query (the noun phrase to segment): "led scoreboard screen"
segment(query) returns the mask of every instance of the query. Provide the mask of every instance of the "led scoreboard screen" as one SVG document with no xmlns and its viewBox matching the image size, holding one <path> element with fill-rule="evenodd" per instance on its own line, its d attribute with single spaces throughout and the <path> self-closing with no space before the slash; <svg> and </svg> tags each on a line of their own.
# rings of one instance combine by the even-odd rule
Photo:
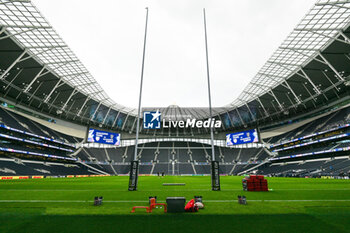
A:
<svg viewBox="0 0 350 233">
<path fill-rule="evenodd" d="M 249 143 L 255 143 L 259 142 L 259 140 L 258 131 L 255 129 L 251 129 L 253 130 L 249 130 L 235 133 L 227 134 L 226 137 L 226 146 L 231 146 Z"/>
<path fill-rule="evenodd" d="M 120 134 L 116 133 L 109 132 L 95 129 L 91 128 L 90 127 L 88 131 L 87 142 L 94 143 L 108 144 L 110 145 L 119 146 L 120 144 Z"/>
</svg>

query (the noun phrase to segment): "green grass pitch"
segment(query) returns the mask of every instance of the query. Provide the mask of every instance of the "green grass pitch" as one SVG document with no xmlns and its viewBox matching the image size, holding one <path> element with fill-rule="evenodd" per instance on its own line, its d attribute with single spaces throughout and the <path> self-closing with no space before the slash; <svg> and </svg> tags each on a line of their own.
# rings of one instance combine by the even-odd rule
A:
<svg viewBox="0 0 350 233">
<path fill-rule="evenodd" d="M 127 191 L 128 177 L 115 177 L 69 178 L 49 179 L 0 181 L 0 232 L 51 232 L 119 232 L 123 233 L 136 232 L 164 233 L 169 232 L 209 232 L 213 233 L 234 232 L 350 232 L 350 180 L 334 180 L 291 178 L 268 178 L 270 192 L 242 192 L 241 177 L 235 177 L 229 176 L 221 177 L 221 185 L 222 191 L 211 191 L 211 184 L 210 177 L 192 177 L 168 176 L 163 178 L 155 177 L 139 177 L 138 191 Z M 149 196 L 158 196 L 158 202 L 162 202 L 169 196 L 184 196 L 188 202 L 195 195 L 202 195 L 205 208 L 196 213 L 164 214 L 162 209 L 155 209 L 152 214 L 140 209 L 134 214 L 129 213 L 133 205 L 147 205 Z M 104 202 L 102 206 L 93 206 L 93 196 L 104 196 Z M 244 206 L 237 203 L 237 195 L 243 195 L 247 197 L 248 205 Z M 162 186 L 162 183 L 186 183 L 186 186 Z"/>
</svg>

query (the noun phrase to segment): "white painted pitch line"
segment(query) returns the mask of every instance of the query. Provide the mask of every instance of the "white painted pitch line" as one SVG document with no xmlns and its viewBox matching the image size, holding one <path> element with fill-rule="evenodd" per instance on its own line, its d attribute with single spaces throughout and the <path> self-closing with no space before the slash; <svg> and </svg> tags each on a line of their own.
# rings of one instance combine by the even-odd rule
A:
<svg viewBox="0 0 350 233">
<path fill-rule="evenodd" d="M 0 191 L 39 191 L 37 192 L 44 191 L 82 191 L 80 192 L 88 191 L 95 191 L 93 192 L 100 191 L 120 192 L 130 192 L 126 190 L 128 189 L 123 190 L 105 189 L 100 189 L 102 190 L 96 189 L 83 189 L 85 190 L 79 189 L 81 190 L 77 189 L 0 189 Z M 169 191 L 211 191 L 211 189 L 174 189 L 170 190 L 164 189 L 153 189 L 151 190 L 141 190 L 139 191 L 146 192 L 153 192 L 160 191 L 158 192 Z M 242 191 L 242 189 L 224 189 L 226 190 L 221 190 L 224 191 Z"/>
<path fill-rule="evenodd" d="M 5 203 L 17 203 L 15 202 L 24 203 L 47 203 L 45 202 L 52 203 L 65 203 L 63 202 L 71 203 L 78 202 L 76 203 L 89 202 L 91 201 L 75 200 L 0 200 L 0 202 Z"/>
<path fill-rule="evenodd" d="M 337 199 L 331 200 L 249 200 L 248 198 L 247 202 L 350 202 L 350 199 L 342 200 L 335 200 Z M 205 202 L 237 202 L 237 200 L 206 200 Z"/>
<path fill-rule="evenodd" d="M 93 202 L 95 201 L 89 200 L 0 200 L 0 203 L 82 203 Z M 121 203 L 126 202 L 148 202 L 146 201 L 136 201 L 138 200 L 130 201 L 124 200 L 121 200 L 117 201 L 102 201 L 105 202 L 119 202 Z"/>
<path fill-rule="evenodd" d="M 94 202 L 91 200 L 40 200 L 0 200 L 0 203 L 81 203 Z M 251 202 L 350 202 L 350 199 L 340 200 L 336 199 L 322 200 L 249 200 L 249 199 L 246 201 Z M 102 202 L 109 203 L 145 203 L 148 201 L 138 200 L 105 200 Z M 237 202 L 237 200 L 205 200 L 204 202 L 222 203 L 233 202 Z M 165 200 L 161 200 L 158 202 L 165 202 Z"/>
<path fill-rule="evenodd" d="M 273 189 L 271 190 L 284 191 L 305 191 L 303 190 L 308 191 L 330 191 L 328 190 L 333 191 L 350 191 L 350 189 L 345 189 L 347 188 L 341 189 L 330 189 L 327 188 L 323 189 Z"/>
<path fill-rule="evenodd" d="M 334 199 L 330 199 L 332 200 L 250 200 L 253 201 L 270 202 L 349 202 L 350 200 L 350 199 L 340 200 Z"/>
</svg>

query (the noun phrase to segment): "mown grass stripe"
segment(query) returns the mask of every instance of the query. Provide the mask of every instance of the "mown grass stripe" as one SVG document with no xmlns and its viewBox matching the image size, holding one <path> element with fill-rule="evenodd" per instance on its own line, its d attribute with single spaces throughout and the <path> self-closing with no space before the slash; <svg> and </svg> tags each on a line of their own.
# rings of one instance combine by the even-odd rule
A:
<svg viewBox="0 0 350 233">
<path fill-rule="evenodd" d="M 13 203 L 17 202 L 28 203 L 41 203 L 39 202 L 46 203 L 79 203 L 94 202 L 91 200 L 0 200 L 0 203 Z M 320 199 L 322 200 L 246 200 L 249 202 L 349 202 L 350 200 L 350 199 L 344 199 L 340 200 L 334 199 L 328 199 L 324 200 Z M 142 202 L 147 202 L 147 199 L 146 201 L 142 200 L 105 200 L 102 202 L 111 203 L 123 203 Z M 237 200 L 205 200 L 202 202 L 215 202 L 219 203 L 230 202 L 237 202 Z M 165 200 L 158 200 L 158 202 L 165 202 Z"/>
<path fill-rule="evenodd" d="M 39 191 L 37 192 L 44 191 L 63 191 L 72 192 L 76 191 L 81 192 L 85 192 L 96 191 L 96 189 L 0 189 L 0 191 L 35 191 L 33 192 Z M 213 191 L 209 188 L 207 189 L 159 189 L 141 190 L 139 191 L 146 192 L 152 192 L 171 191 L 187 192 L 194 191 Z M 328 189 L 269 189 L 269 191 L 350 191 L 350 189 L 330 189 L 326 188 Z M 128 190 L 124 189 L 126 190 L 108 189 L 99 189 L 99 191 L 120 192 L 124 192 Z M 241 189 L 223 189 L 220 191 L 244 191 Z"/>
</svg>

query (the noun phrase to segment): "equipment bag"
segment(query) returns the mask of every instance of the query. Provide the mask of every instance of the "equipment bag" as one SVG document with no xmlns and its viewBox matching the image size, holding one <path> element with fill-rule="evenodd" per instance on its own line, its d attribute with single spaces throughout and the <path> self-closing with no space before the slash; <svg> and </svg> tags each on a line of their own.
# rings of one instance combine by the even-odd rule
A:
<svg viewBox="0 0 350 233">
<path fill-rule="evenodd" d="M 192 200 L 191 200 L 186 204 L 185 209 L 186 212 L 196 212 L 198 211 L 198 207 L 196 205 L 195 207 L 195 202 L 193 198 Z"/>
</svg>

